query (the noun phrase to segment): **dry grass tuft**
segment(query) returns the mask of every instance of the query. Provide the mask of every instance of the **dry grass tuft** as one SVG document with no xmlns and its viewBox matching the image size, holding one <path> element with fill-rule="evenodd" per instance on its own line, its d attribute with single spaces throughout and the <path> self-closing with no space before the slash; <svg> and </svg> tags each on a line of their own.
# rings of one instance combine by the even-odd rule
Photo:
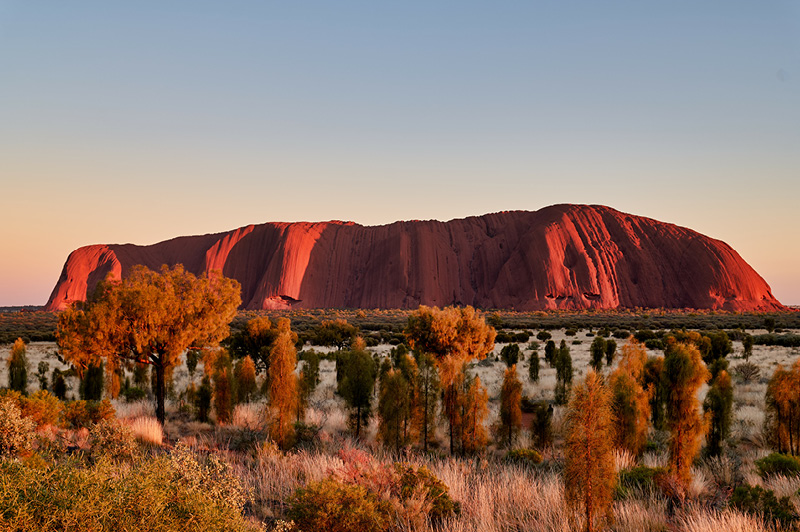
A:
<svg viewBox="0 0 800 532">
<path fill-rule="evenodd" d="M 159 446 L 162 445 L 164 434 L 162 426 L 156 418 L 145 416 L 135 418 L 127 423 L 136 438 L 140 441 Z"/>
</svg>

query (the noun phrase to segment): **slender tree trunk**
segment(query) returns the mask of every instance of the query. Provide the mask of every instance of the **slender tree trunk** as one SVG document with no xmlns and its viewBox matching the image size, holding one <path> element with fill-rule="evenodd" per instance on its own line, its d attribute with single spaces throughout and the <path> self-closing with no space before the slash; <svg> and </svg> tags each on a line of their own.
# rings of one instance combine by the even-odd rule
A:
<svg viewBox="0 0 800 532">
<path fill-rule="evenodd" d="M 154 361 L 154 367 L 156 370 L 156 395 L 157 405 L 156 416 L 160 424 L 163 426 L 165 422 L 165 370 L 160 358 L 159 358 Z"/>
</svg>

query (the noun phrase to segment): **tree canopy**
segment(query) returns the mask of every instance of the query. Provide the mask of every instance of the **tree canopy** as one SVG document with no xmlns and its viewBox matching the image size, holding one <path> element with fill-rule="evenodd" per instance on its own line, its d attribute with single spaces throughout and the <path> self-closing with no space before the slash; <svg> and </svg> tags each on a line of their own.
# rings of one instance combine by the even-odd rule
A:
<svg viewBox="0 0 800 532">
<path fill-rule="evenodd" d="M 121 364 L 132 363 L 152 365 L 157 372 L 157 418 L 164 423 L 165 374 L 180 363 L 181 354 L 190 347 L 201 345 L 215 345 L 229 334 L 228 326 L 241 302 L 239 282 L 217 275 L 197 277 L 179 265 L 169 268 L 165 264 L 158 273 L 143 266 L 134 266 L 126 279 L 102 281 L 88 301 L 75 305 L 61 314 L 56 335 L 62 356 L 80 371 L 100 359 L 106 360 L 106 371 L 115 371 Z"/>
</svg>

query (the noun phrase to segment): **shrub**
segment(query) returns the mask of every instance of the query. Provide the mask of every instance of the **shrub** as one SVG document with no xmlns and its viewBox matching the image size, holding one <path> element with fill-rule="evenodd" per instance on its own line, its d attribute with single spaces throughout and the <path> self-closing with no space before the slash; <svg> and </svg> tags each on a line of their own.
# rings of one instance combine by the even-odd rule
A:
<svg viewBox="0 0 800 532">
<path fill-rule="evenodd" d="M 246 522 L 239 507 L 230 505 L 226 499 L 218 498 L 212 483 L 192 483 L 187 481 L 178 465 L 167 455 L 134 461 L 130 467 L 122 468 L 105 458 L 85 467 L 72 459 L 47 468 L 31 468 L 19 462 L 0 461 L 0 508 L 11 510 L 3 513 L 2 529 L 23 532 L 34 532 L 42 530 L 90 530 L 98 532 L 115 532 L 121 530 L 159 531 L 180 530 L 190 532 L 255 532 L 256 528 Z"/>
<path fill-rule="evenodd" d="M 90 435 L 92 439 L 92 451 L 98 455 L 102 456 L 106 456 L 114 460 L 128 460 L 132 458 L 137 448 L 133 433 L 129 427 L 122 425 L 115 420 L 104 419 L 93 425 L 90 431 Z"/>
<path fill-rule="evenodd" d="M 536 336 L 537 339 L 544 342 L 550 340 L 552 337 L 551 333 L 550 333 L 546 331 L 542 330 Z"/>
<path fill-rule="evenodd" d="M 98 401 L 102 399 L 104 383 L 104 365 L 102 362 L 96 365 L 91 364 L 85 369 L 79 387 L 79 394 L 81 399 L 86 400 Z"/>
<path fill-rule="evenodd" d="M 24 454 L 30 451 L 34 437 L 35 424 L 33 420 L 23 417 L 16 398 L 10 395 L 0 397 L 0 457 Z"/>
<path fill-rule="evenodd" d="M 762 478 L 772 475 L 776 475 L 795 476 L 800 474 L 800 458 L 789 455 L 777 453 L 773 453 L 754 462 Z"/>
<path fill-rule="evenodd" d="M 503 347 L 500 353 L 501 358 L 509 368 L 519 362 L 521 353 L 520 350 L 519 345 L 515 343 L 507 345 Z"/>
<path fill-rule="evenodd" d="M 425 501 L 430 505 L 428 516 L 431 520 L 436 521 L 460 512 L 460 505 L 450 497 L 448 486 L 434 475 L 425 467 L 415 468 L 409 465 L 396 464 L 395 468 L 399 476 L 400 492 L 400 499 L 404 502 L 422 493 Z"/>
<path fill-rule="evenodd" d="M 505 460 L 509 462 L 525 465 L 535 465 L 541 463 L 543 459 L 541 454 L 537 451 L 533 449 L 527 449 L 524 448 L 520 449 L 515 449 L 508 452 L 505 456 Z"/>
<path fill-rule="evenodd" d="M 108 400 L 96 401 L 89 401 L 79 400 L 66 403 L 62 417 L 63 423 L 67 428 L 89 428 L 92 424 L 97 423 L 103 420 L 113 419 L 115 415 L 115 409 Z"/>
<path fill-rule="evenodd" d="M 137 387 L 130 387 L 123 390 L 122 394 L 126 401 L 127 402 L 134 402 L 139 401 L 145 398 L 148 393 L 144 390 Z"/>
<path fill-rule="evenodd" d="M 45 390 L 39 390 L 29 397 L 20 399 L 23 415 L 33 420 L 39 428 L 44 425 L 57 425 L 64 408 L 64 404 L 56 397 Z"/>
<path fill-rule="evenodd" d="M 652 339 L 648 339 L 644 341 L 644 344 L 647 349 L 654 350 L 664 350 L 664 342 L 660 339 L 654 338 Z"/>
<path fill-rule="evenodd" d="M 778 522 L 789 530 L 800 518 L 788 496 L 777 498 L 772 490 L 766 490 L 759 486 L 742 485 L 735 488 L 729 502 L 730 506 L 738 510 L 751 514 L 762 516 L 766 523 Z"/>
<path fill-rule="evenodd" d="M 755 364 L 748 361 L 733 367 L 732 371 L 737 376 L 745 383 L 749 383 L 760 378 L 760 368 Z"/>
<path fill-rule="evenodd" d="M 309 483 L 306 487 L 297 489 L 287 502 L 289 508 L 287 515 L 297 526 L 303 532 L 322 530 L 329 532 L 348 532 L 356 530 L 360 532 L 377 532 L 388 530 L 391 523 L 391 507 L 388 502 L 382 501 L 375 495 L 362 486 L 343 483 L 332 478 L 328 478 L 321 481 Z"/>
<path fill-rule="evenodd" d="M 631 490 L 640 491 L 654 491 L 657 487 L 659 483 L 659 479 L 667 474 L 667 469 L 663 467 L 652 467 L 641 466 L 628 470 L 623 470 L 619 472 L 618 482 L 616 490 L 615 498 L 619 499 L 629 497 Z"/>
</svg>

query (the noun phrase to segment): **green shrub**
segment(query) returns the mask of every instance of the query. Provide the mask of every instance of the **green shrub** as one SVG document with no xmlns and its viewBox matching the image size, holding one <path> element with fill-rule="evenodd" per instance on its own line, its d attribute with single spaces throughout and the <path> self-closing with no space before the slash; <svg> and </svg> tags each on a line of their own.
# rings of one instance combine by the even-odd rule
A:
<svg viewBox="0 0 800 532">
<path fill-rule="evenodd" d="M 537 451 L 533 449 L 526 449 L 515 449 L 508 452 L 505 456 L 505 460 L 510 462 L 517 463 L 524 465 L 535 465 L 541 463 L 543 459 L 541 454 Z"/>
<path fill-rule="evenodd" d="M 392 521 L 390 503 L 381 500 L 362 486 L 343 483 L 330 477 L 321 481 L 309 483 L 306 487 L 297 489 L 287 502 L 289 509 L 286 515 L 294 521 L 300 531 L 307 532 L 322 530 L 329 532 L 379 532 L 388 530 Z"/>
<path fill-rule="evenodd" d="M 766 490 L 759 486 L 744 485 L 736 487 L 729 502 L 730 506 L 740 511 L 761 516 L 768 525 L 777 522 L 789 530 L 800 518 L 788 496 L 778 499 L 772 490 Z"/>
<path fill-rule="evenodd" d="M 786 454 L 772 453 L 766 457 L 755 461 L 755 464 L 762 478 L 772 475 L 777 475 L 794 476 L 800 474 L 800 459 Z"/>
<path fill-rule="evenodd" d="M 460 505 L 450 497 L 448 486 L 434 475 L 425 467 L 415 468 L 409 465 L 396 464 L 396 470 L 400 477 L 400 501 L 405 501 L 415 496 L 419 493 L 424 493 L 425 499 L 430 505 L 430 509 L 427 517 L 435 522 L 451 515 L 460 513 Z"/>
<path fill-rule="evenodd" d="M 136 531 L 187 531 L 191 532 L 222 531 L 244 532 L 257 530 L 245 520 L 239 507 L 229 505 L 226 500 L 220 499 L 203 484 L 196 485 L 188 482 L 168 454 L 156 457 L 134 461 L 130 467 L 122 468 L 111 461 L 102 459 L 92 465 L 84 465 L 77 461 L 70 460 L 45 468 L 34 468 L 17 461 L 0 461 L 0 508 L 2 512 L 2 524 L 0 528 L 22 532 L 37 532 L 43 530 L 89 530 L 97 532 Z"/>
<path fill-rule="evenodd" d="M 123 390 L 122 394 L 126 401 L 127 402 L 133 402 L 141 400 L 145 398 L 147 394 L 146 390 L 136 387 L 130 387 Z"/>
<path fill-rule="evenodd" d="M 663 467 L 657 467 L 653 468 L 644 466 L 640 466 L 629 470 L 624 470 L 620 471 L 617 484 L 615 498 L 619 499 L 626 498 L 630 495 L 631 490 L 640 491 L 652 491 L 656 489 L 658 484 L 659 479 L 665 477 L 667 473 L 667 469 Z"/>
</svg>

